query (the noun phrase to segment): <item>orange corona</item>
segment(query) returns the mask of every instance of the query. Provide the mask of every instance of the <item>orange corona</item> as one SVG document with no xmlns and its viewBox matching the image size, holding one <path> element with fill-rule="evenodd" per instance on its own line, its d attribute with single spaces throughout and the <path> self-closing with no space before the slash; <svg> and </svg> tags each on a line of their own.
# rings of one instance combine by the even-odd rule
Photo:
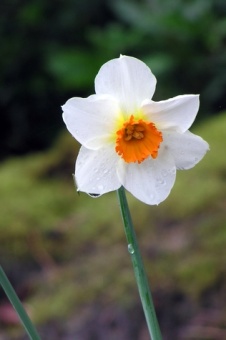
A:
<svg viewBox="0 0 226 340">
<path fill-rule="evenodd" d="M 161 142 L 163 141 L 162 134 L 155 126 L 153 123 L 145 121 L 141 119 L 135 120 L 133 115 L 131 115 L 128 121 L 124 122 L 123 127 L 116 132 L 117 135 L 115 151 L 128 163 L 135 162 L 141 163 L 143 161 L 149 156 L 156 158 L 158 154 L 158 150 Z"/>
</svg>

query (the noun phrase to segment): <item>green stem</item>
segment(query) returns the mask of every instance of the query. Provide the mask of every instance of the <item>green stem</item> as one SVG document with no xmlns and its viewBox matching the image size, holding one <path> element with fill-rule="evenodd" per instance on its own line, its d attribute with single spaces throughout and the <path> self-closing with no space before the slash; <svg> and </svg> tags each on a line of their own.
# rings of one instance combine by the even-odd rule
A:
<svg viewBox="0 0 226 340">
<path fill-rule="evenodd" d="M 149 287 L 148 280 L 145 271 L 142 259 L 137 241 L 136 236 L 131 217 L 127 201 L 124 188 L 122 187 L 117 190 L 123 222 L 127 241 L 128 245 L 128 250 L 131 256 L 133 266 L 139 292 L 144 312 L 150 335 L 152 340 L 161 340 L 162 338 L 157 319 L 154 306 L 153 301 Z"/>
<path fill-rule="evenodd" d="M 16 293 L 8 279 L 2 267 L 0 265 L 0 283 L 7 296 L 17 313 L 28 335 L 31 340 L 39 340 L 41 339 L 23 307 L 23 306 L 20 301 L 16 294 Z"/>
</svg>

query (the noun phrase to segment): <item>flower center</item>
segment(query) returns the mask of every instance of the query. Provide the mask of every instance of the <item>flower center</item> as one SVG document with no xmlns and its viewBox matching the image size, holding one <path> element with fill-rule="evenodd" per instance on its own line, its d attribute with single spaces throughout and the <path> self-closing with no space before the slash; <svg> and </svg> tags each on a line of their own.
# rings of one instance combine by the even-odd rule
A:
<svg viewBox="0 0 226 340">
<path fill-rule="evenodd" d="M 162 134 L 155 126 L 154 123 L 148 122 L 141 119 L 135 120 L 133 115 L 131 115 L 128 121 L 123 124 L 123 127 L 116 132 L 117 135 L 115 151 L 128 163 L 135 162 L 141 163 L 143 161 L 149 156 L 156 158 L 158 154 L 158 150 L 161 142 L 163 141 Z"/>
</svg>

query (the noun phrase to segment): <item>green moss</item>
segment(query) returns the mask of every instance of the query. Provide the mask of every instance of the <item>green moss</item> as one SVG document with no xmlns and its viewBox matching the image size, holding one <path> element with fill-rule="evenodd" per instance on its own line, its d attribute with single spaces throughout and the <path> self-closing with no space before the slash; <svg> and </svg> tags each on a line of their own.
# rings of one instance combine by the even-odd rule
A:
<svg viewBox="0 0 226 340">
<path fill-rule="evenodd" d="M 177 288 L 181 287 L 186 293 L 190 295 L 198 301 L 200 295 L 207 289 L 214 286 L 214 283 L 218 281 L 219 275 L 219 269 L 218 262 L 216 256 L 215 257 L 210 253 L 205 255 L 201 252 L 196 251 L 195 254 L 188 255 L 183 261 L 177 264 L 177 271 L 176 276 Z"/>
<path fill-rule="evenodd" d="M 53 318 L 65 317 L 74 310 L 93 301 L 115 301 L 130 307 L 137 299 L 136 288 L 115 193 L 109 193 L 97 199 L 93 199 L 84 194 L 78 195 L 74 187 L 72 176 L 78 145 L 66 132 L 53 147 L 46 153 L 8 160 L 0 166 L 0 190 L 1 200 L 0 239 L 0 254 L 9 267 L 15 262 L 22 265 L 29 260 L 40 267 L 41 271 L 33 282 L 32 294 L 26 300 L 33 308 L 36 320 L 43 323 Z M 141 249 L 153 289 L 158 288 L 172 290 L 176 287 L 197 300 L 203 291 L 214 285 L 220 274 L 226 281 L 226 276 L 222 256 L 225 252 L 226 236 L 225 200 L 226 184 L 225 178 L 226 174 L 225 151 L 222 145 L 225 137 L 226 115 L 222 114 L 197 127 L 194 131 L 209 142 L 210 150 L 203 160 L 194 168 L 188 171 L 178 171 L 177 181 L 168 199 L 158 206 L 147 206 L 128 195 L 132 215 Z"/>
</svg>

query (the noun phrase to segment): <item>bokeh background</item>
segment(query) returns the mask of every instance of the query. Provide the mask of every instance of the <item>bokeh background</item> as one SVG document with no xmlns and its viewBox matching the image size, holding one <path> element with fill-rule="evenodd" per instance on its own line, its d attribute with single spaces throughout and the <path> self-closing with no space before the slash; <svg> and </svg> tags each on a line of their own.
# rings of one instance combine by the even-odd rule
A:
<svg viewBox="0 0 226 340">
<path fill-rule="evenodd" d="M 42 339 L 115 340 L 147 340 L 148 336 L 129 258 L 115 192 L 95 200 L 83 194 L 77 195 L 71 176 L 79 147 L 66 130 L 62 121 L 61 106 L 72 96 L 88 96 L 94 92 L 94 77 L 103 63 L 122 54 L 138 57 L 149 65 L 158 80 L 154 100 L 161 100 L 181 94 L 201 93 L 200 112 L 192 130 L 210 143 L 211 150 L 202 162 L 192 170 L 178 173 L 176 184 L 167 200 L 158 207 L 147 206 L 128 195 L 135 226 L 151 285 L 160 325 L 165 339 L 201 339 L 216 340 L 226 339 L 226 219 L 225 215 L 226 201 L 226 163 L 225 148 L 226 124 L 226 2 L 222 0 L 113 0 L 54 0 L 1 0 L 0 5 L 0 134 L 1 138 L 0 153 L 0 262 L 38 328 Z M 4 340 L 27 338 L 4 293 L 0 289 L 0 338 Z"/>
</svg>

